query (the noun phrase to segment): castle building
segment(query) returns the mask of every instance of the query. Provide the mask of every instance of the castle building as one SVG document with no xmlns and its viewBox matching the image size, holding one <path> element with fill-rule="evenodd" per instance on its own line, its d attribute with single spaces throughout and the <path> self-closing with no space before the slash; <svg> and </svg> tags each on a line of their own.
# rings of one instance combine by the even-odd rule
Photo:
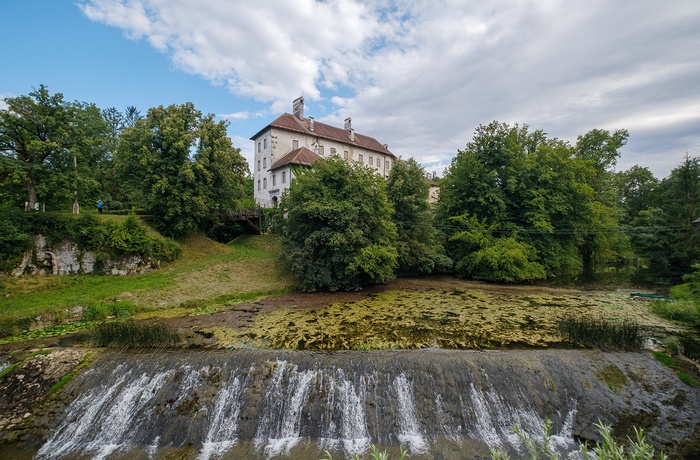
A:
<svg viewBox="0 0 700 460">
<path fill-rule="evenodd" d="M 293 114 L 284 113 L 250 138 L 254 141 L 254 162 L 252 166 L 254 181 L 254 195 L 256 203 L 263 207 L 276 206 L 284 191 L 290 188 L 296 170 L 300 167 L 309 167 L 318 159 L 335 155 L 341 156 L 348 161 L 355 161 L 372 168 L 383 177 L 387 177 L 397 157 L 389 151 L 387 144 L 380 144 L 376 139 L 354 132 L 351 118 L 345 119 L 343 128 L 334 127 L 304 116 L 304 98 L 300 97 L 293 101 Z"/>
</svg>

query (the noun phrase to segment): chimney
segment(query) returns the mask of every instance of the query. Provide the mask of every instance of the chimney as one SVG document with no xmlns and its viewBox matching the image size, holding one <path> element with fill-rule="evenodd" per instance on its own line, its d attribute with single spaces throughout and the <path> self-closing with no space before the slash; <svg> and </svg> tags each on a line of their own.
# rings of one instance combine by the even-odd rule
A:
<svg viewBox="0 0 700 460">
<path fill-rule="evenodd" d="M 293 115 L 297 117 L 299 119 L 303 119 L 304 117 L 304 100 L 303 96 L 300 96 L 300 97 L 294 100 L 293 103 Z"/>
<path fill-rule="evenodd" d="M 352 131 L 351 118 L 349 117 L 344 120 L 344 129 L 347 131 Z"/>
<path fill-rule="evenodd" d="M 349 132 L 349 140 L 353 142 L 355 141 L 355 134 L 354 129 L 350 129 Z"/>
<path fill-rule="evenodd" d="M 314 130 L 314 118 L 312 117 L 308 117 L 307 123 L 308 125 L 308 130 L 313 132 Z"/>
</svg>

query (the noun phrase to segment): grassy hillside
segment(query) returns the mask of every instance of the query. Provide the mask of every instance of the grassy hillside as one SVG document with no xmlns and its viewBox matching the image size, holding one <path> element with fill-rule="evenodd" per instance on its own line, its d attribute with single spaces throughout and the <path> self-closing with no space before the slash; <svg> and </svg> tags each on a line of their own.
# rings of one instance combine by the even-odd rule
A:
<svg viewBox="0 0 700 460">
<path fill-rule="evenodd" d="M 193 309 L 244 300 L 289 290 L 294 282 L 277 261 L 279 250 L 278 242 L 271 236 L 243 236 L 226 245 L 218 243 L 197 234 L 182 241 L 183 253 L 179 260 L 148 274 L 127 277 L 90 275 L 68 276 L 28 276 L 17 278 L 6 276 L 0 278 L 0 330 L 14 324 L 37 326 L 69 320 L 80 320 L 85 312 L 94 308 L 143 314 L 171 311 L 181 308 Z"/>
</svg>

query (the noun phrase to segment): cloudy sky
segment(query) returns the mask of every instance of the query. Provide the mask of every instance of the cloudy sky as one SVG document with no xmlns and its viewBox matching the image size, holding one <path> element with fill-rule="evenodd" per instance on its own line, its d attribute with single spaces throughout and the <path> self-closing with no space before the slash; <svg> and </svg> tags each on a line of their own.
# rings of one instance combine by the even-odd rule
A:
<svg viewBox="0 0 700 460">
<path fill-rule="evenodd" d="M 248 0 L 1 0 L 0 5 L 2 55 L 0 62 L 0 98 L 26 94 L 43 83 L 69 100 L 92 102 L 103 108 L 135 106 L 145 113 L 149 107 L 193 102 L 199 110 L 230 120 L 229 134 L 247 158 L 252 159 L 252 143 L 247 139 L 284 111 L 290 112 L 292 99 L 304 95 L 307 115 L 339 127 L 349 115 L 357 132 L 373 136 L 399 156 L 414 157 L 429 170 L 440 172 L 471 138 L 476 127 L 494 120 L 524 124 L 570 142 L 591 129 L 627 129 L 631 135 L 617 166 L 620 171 L 637 164 L 648 167 L 658 177 L 664 177 L 688 155 L 700 157 L 700 2 L 696 0 L 489 0 Z"/>
</svg>

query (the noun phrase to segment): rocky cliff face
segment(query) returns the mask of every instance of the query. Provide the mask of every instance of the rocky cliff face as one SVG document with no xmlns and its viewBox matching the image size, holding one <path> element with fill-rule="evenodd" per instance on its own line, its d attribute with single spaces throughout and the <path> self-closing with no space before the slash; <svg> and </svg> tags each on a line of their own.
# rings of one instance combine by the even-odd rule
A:
<svg viewBox="0 0 700 460">
<path fill-rule="evenodd" d="M 26 253 L 20 265 L 11 273 L 15 276 L 20 276 L 26 274 L 44 274 L 63 275 L 99 273 L 113 275 L 125 275 L 145 273 L 153 269 L 158 263 L 136 255 L 130 255 L 115 259 L 97 260 L 94 251 L 80 250 L 74 242 L 65 240 L 53 248 L 47 246 L 46 238 L 38 234 L 35 238 L 35 245 L 34 249 Z"/>
<path fill-rule="evenodd" d="M 516 424 L 535 437 L 541 436 L 543 418 L 553 419 L 555 447 L 562 457 L 577 449 L 579 440 L 596 438 L 595 422 L 612 425 L 617 436 L 631 435 L 633 426 L 644 428 L 649 440 L 676 458 L 695 458 L 700 432 L 700 390 L 688 386 L 647 353 L 606 353 L 594 351 L 552 350 L 489 352 L 426 350 L 420 351 L 315 353 L 274 351 L 179 352 L 152 354 L 106 354 L 69 384 L 51 406 L 34 407 L 38 413 L 14 411 L 25 419 L 25 442 L 0 445 L 0 458 L 30 444 L 33 457 L 50 459 L 106 457 L 113 453 L 121 458 L 176 456 L 180 458 L 319 458 L 325 448 L 334 452 L 334 458 L 350 458 L 354 453 L 365 452 L 371 442 L 390 449 L 409 448 L 413 459 L 462 459 L 489 458 L 489 448 L 507 448 L 518 458 L 522 448 L 510 429 Z M 36 381 L 25 378 L 14 385 L 31 386 Z"/>
</svg>

